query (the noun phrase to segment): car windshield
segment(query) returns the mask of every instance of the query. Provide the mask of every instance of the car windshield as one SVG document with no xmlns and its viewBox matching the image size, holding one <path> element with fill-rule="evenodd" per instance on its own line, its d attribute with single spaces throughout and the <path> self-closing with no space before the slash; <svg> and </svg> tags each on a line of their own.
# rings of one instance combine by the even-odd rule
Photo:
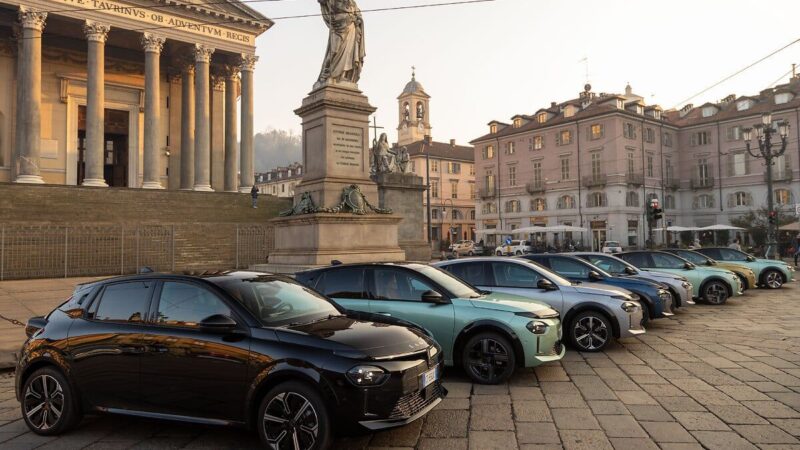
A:
<svg viewBox="0 0 800 450">
<path fill-rule="evenodd" d="M 443 270 L 433 267 L 420 265 L 414 268 L 418 272 L 426 276 L 443 287 L 453 295 L 459 298 L 478 298 L 483 295 L 481 291 L 468 284 L 462 280 Z"/>
<path fill-rule="evenodd" d="M 701 254 L 690 251 L 680 251 L 675 254 L 697 265 L 706 265 L 711 260 L 705 256 L 701 255 Z"/>
<path fill-rule="evenodd" d="M 616 275 L 629 275 L 626 271 L 629 269 L 638 274 L 639 271 L 632 265 L 621 259 L 609 256 L 604 256 L 591 254 L 589 255 L 580 255 L 580 257 L 588 261 L 597 267 Z"/>
<path fill-rule="evenodd" d="M 620 247 L 619 242 L 615 241 L 606 241 L 605 247 Z"/>
<path fill-rule="evenodd" d="M 263 326 L 274 327 L 307 323 L 331 316 L 337 316 L 342 314 L 330 301 L 311 290 L 286 277 L 271 275 L 256 275 L 246 278 L 227 279 L 216 283 L 255 316 Z"/>
</svg>

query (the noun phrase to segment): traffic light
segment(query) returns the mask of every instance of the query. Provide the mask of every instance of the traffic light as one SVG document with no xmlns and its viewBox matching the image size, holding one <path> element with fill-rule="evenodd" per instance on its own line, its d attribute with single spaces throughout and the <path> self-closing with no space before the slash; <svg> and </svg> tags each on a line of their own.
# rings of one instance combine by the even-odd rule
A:
<svg viewBox="0 0 800 450">
<path fill-rule="evenodd" d="M 663 210 L 657 207 L 656 207 L 652 209 L 653 215 L 653 220 L 656 221 L 657 221 L 663 218 Z"/>
<path fill-rule="evenodd" d="M 775 225 L 777 222 L 776 218 L 777 214 L 776 211 L 770 211 L 768 217 L 768 223 L 771 225 Z"/>
</svg>

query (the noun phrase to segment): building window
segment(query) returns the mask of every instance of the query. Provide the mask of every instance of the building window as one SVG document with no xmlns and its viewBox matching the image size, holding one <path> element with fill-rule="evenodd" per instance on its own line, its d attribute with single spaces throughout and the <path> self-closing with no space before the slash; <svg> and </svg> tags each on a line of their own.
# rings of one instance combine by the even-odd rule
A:
<svg viewBox="0 0 800 450">
<path fill-rule="evenodd" d="M 460 174 L 461 172 L 461 164 L 457 162 L 449 162 L 447 163 L 448 169 L 448 173 L 451 174 Z"/>
<path fill-rule="evenodd" d="M 489 214 L 496 213 L 496 204 L 492 202 L 488 203 L 483 204 L 482 209 L 482 213 L 485 214 Z"/>
<path fill-rule="evenodd" d="M 711 143 L 711 139 L 709 131 L 702 131 L 691 134 L 690 146 L 698 146 L 707 145 Z"/>
<path fill-rule="evenodd" d="M 714 207 L 714 197 L 710 195 L 706 194 L 702 194 L 695 197 L 694 202 L 694 206 L 693 204 L 694 209 L 710 209 Z"/>
<path fill-rule="evenodd" d="M 575 208 L 575 200 L 573 196 L 568 195 L 564 195 L 558 199 L 557 206 L 558 209 L 571 209 Z"/>
<path fill-rule="evenodd" d="M 698 178 L 705 184 L 706 180 L 710 179 L 711 173 L 710 167 L 706 158 L 699 158 L 697 167 L 698 171 Z"/>
<path fill-rule="evenodd" d="M 782 93 L 775 95 L 774 102 L 775 100 L 775 104 L 784 104 L 789 102 L 792 98 L 792 94 L 788 93 Z"/>
<path fill-rule="evenodd" d="M 667 184 L 670 184 L 673 178 L 673 167 L 671 163 L 671 159 L 670 157 L 666 157 L 664 161 L 665 167 L 665 180 Z"/>
<path fill-rule="evenodd" d="M 506 145 L 506 153 L 509 154 L 514 154 L 515 152 L 515 142 L 513 141 L 508 141 Z"/>
<path fill-rule="evenodd" d="M 666 195 L 664 199 L 664 209 L 675 209 L 675 200 L 674 196 L 670 195 Z"/>
<path fill-rule="evenodd" d="M 285 184 L 281 184 L 281 192 L 284 193 L 285 193 L 285 186 L 286 188 Z"/>
<path fill-rule="evenodd" d="M 546 112 L 542 112 L 537 115 L 537 122 L 541 124 L 545 123 L 547 120 L 547 114 Z"/>
<path fill-rule="evenodd" d="M 458 181 L 450 181 L 451 194 L 451 198 L 456 199 L 458 198 Z"/>
<path fill-rule="evenodd" d="M 559 132 L 558 137 L 558 145 L 569 145 L 571 142 L 571 135 L 572 135 L 570 130 L 563 130 Z"/>
<path fill-rule="evenodd" d="M 539 150 L 543 148 L 543 136 L 539 135 L 533 137 L 533 149 L 535 150 Z"/>
<path fill-rule="evenodd" d="M 738 102 L 737 103 L 737 111 L 742 111 L 750 109 L 752 105 L 752 101 L 750 100 L 742 100 Z"/>
<path fill-rule="evenodd" d="M 631 139 L 635 139 L 636 137 L 635 126 L 634 124 L 629 122 L 625 122 L 623 126 L 623 136 L 626 138 Z"/>
<path fill-rule="evenodd" d="M 474 176 L 475 174 L 475 166 L 473 164 L 469 164 L 469 175 Z"/>
<path fill-rule="evenodd" d="M 602 173 L 602 152 L 595 152 L 591 154 L 591 168 L 593 180 L 597 180 L 601 177 Z"/>
<path fill-rule="evenodd" d="M 713 106 L 706 106 L 701 110 L 702 117 L 709 117 L 715 115 L 717 112 L 717 108 Z"/>
<path fill-rule="evenodd" d="M 488 195 L 494 195 L 496 185 L 495 184 L 495 177 L 492 171 L 487 171 L 487 172 L 484 178 L 485 185 L 484 186 Z"/>
<path fill-rule="evenodd" d="M 627 173 L 630 174 L 634 174 L 635 172 L 635 157 L 634 152 L 630 151 L 628 152 L 627 153 Z"/>
<path fill-rule="evenodd" d="M 438 173 L 439 171 L 439 161 L 437 160 L 431 159 L 430 162 L 430 171 L 434 173 Z"/>
<path fill-rule="evenodd" d="M 471 211 L 470 209 L 470 220 L 474 221 L 475 219 L 476 221 L 476 212 L 473 208 Z"/>
<path fill-rule="evenodd" d="M 790 191 L 786 189 L 777 189 L 773 191 L 774 196 L 774 200 L 775 204 L 780 205 L 787 205 L 792 203 L 792 195 Z"/>
<path fill-rule="evenodd" d="M 733 194 L 733 198 L 730 206 L 740 207 L 745 206 L 751 206 L 750 195 L 745 192 L 737 192 Z"/>
<path fill-rule="evenodd" d="M 542 162 L 540 161 L 534 161 L 532 165 L 533 167 L 533 180 L 534 184 L 538 186 L 542 185 L 543 178 L 542 175 Z"/>
<path fill-rule="evenodd" d="M 741 140 L 742 138 L 742 132 L 741 134 L 742 127 L 740 126 L 735 126 L 731 127 L 727 127 L 727 140 L 731 141 L 734 140 Z"/>
<path fill-rule="evenodd" d="M 463 220 L 463 217 L 461 211 L 457 209 L 453 209 L 451 215 L 452 220 L 457 221 Z"/>
<path fill-rule="evenodd" d="M 587 207 L 602 207 L 606 206 L 606 197 L 604 193 L 600 192 L 594 192 L 589 195 L 587 199 Z"/>
<path fill-rule="evenodd" d="M 740 176 L 747 175 L 748 171 L 747 158 L 745 152 L 737 152 L 730 155 L 730 176 Z"/>
<path fill-rule="evenodd" d="M 497 133 L 497 126 L 496 124 L 492 124 L 491 126 L 490 124 L 490 133 L 493 134 Z"/>
<path fill-rule="evenodd" d="M 604 128 L 603 124 L 592 124 L 590 130 L 590 139 L 595 140 L 602 138 L 604 134 Z"/>
<path fill-rule="evenodd" d="M 432 220 L 438 220 L 439 216 L 439 210 L 435 208 L 431 210 L 431 216 Z"/>
<path fill-rule="evenodd" d="M 515 213 L 520 212 L 520 201 L 518 200 L 510 200 L 505 203 L 505 212 L 508 213 Z"/>
<path fill-rule="evenodd" d="M 522 119 L 520 118 L 515 118 L 513 122 L 513 127 L 516 128 L 520 128 L 522 125 Z"/>
<path fill-rule="evenodd" d="M 475 183 L 469 183 L 470 189 L 470 199 L 474 200 L 475 198 L 476 200 L 476 187 Z"/>
<path fill-rule="evenodd" d="M 439 198 L 439 183 L 438 181 L 434 181 L 432 180 L 430 184 L 431 184 L 431 194 L 432 198 Z"/>
<path fill-rule="evenodd" d="M 542 198 L 535 198 L 530 201 L 530 210 L 533 211 L 544 211 L 547 209 L 546 204 L 546 199 Z"/>
<path fill-rule="evenodd" d="M 672 147 L 673 145 L 672 134 L 670 133 L 664 133 L 663 140 L 663 145 L 666 147 Z"/>
<path fill-rule="evenodd" d="M 627 220 L 628 234 L 628 245 L 634 247 L 638 245 L 637 240 L 638 242 L 638 221 L 634 220 Z"/>
<path fill-rule="evenodd" d="M 508 184 L 511 188 L 512 187 L 516 186 L 516 167 L 517 166 L 513 165 L 508 167 Z"/>
<path fill-rule="evenodd" d="M 562 157 L 561 160 L 561 179 L 562 181 L 569 180 L 570 178 L 570 166 L 569 162 L 570 162 L 568 157 Z"/>
<path fill-rule="evenodd" d="M 629 207 L 638 207 L 639 205 L 639 197 L 637 192 L 633 191 L 628 191 L 626 195 L 626 206 Z"/>
<path fill-rule="evenodd" d="M 653 128 L 646 128 L 645 133 L 645 141 L 649 143 L 654 143 L 655 141 L 655 132 Z"/>
<path fill-rule="evenodd" d="M 492 145 L 488 145 L 484 147 L 483 152 L 483 159 L 492 159 L 494 156 L 494 148 Z"/>
<path fill-rule="evenodd" d="M 646 170 L 648 178 L 649 177 L 654 177 L 654 156 L 650 154 L 648 154 L 646 158 L 647 165 Z"/>
</svg>

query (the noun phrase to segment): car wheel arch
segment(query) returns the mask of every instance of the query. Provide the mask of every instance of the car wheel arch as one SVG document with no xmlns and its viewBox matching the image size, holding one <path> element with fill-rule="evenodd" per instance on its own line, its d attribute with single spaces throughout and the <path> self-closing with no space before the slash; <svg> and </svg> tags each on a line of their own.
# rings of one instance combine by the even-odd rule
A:
<svg viewBox="0 0 800 450">
<path fill-rule="evenodd" d="M 512 344 L 515 356 L 517 360 L 517 366 L 524 365 L 524 350 L 521 342 L 517 334 L 506 325 L 502 323 L 490 320 L 479 320 L 469 324 L 463 328 L 456 338 L 453 345 L 453 362 L 454 366 L 460 366 L 462 349 L 465 343 L 474 335 L 484 332 L 496 332 L 501 334 L 508 339 Z"/>
<path fill-rule="evenodd" d="M 67 367 L 61 365 L 55 358 L 43 356 L 28 363 L 19 378 L 17 396 L 19 401 L 22 395 L 22 390 L 30 376 L 38 370 L 44 368 L 51 368 L 61 373 L 70 385 L 75 397 L 74 404 L 79 415 L 83 409 L 82 396 L 77 386 L 74 382 Z"/>
<path fill-rule="evenodd" d="M 761 270 L 759 282 L 762 284 L 765 282 L 765 278 L 766 274 L 770 271 L 774 271 L 778 273 L 781 277 L 783 283 L 787 283 L 788 280 L 783 272 L 780 268 L 773 266 L 769 266 L 765 267 Z"/>
<path fill-rule="evenodd" d="M 733 292 L 733 286 L 723 278 L 716 276 L 706 278 L 703 282 L 700 287 L 701 299 L 704 291 L 708 284 L 712 282 L 717 281 L 721 282 L 726 288 L 728 293 L 728 298 L 733 297 L 734 293 Z"/>
<path fill-rule="evenodd" d="M 331 408 L 338 401 L 333 390 L 326 383 L 319 372 L 311 368 L 294 366 L 281 368 L 274 366 L 263 370 L 256 378 L 261 377 L 266 371 L 266 375 L 258 384 L 251 388 L 247 398 L 246 407 L 246 419 L 247 427 L 253 429 L 258 422 L 258 411 L 262 398 L 267 394 L 269 390 L 285 382 L 293 381 L 305 384 L 319 392 L 325 403 L 327 408 Z"/>
<path fill-rule="evenodd" d="M 605 316 L 609 321 L 611 323 L 613 336 L 618 339 L 621 333 L 621 332 L 619 323 L 615 315 L 604 305 L 596 303 L 582 303 L 575 306 L 563 314 L 562 326 L 570 326 L 574 317 L 581 313 L 589 311 L 595 311 Z"/>
</svg>

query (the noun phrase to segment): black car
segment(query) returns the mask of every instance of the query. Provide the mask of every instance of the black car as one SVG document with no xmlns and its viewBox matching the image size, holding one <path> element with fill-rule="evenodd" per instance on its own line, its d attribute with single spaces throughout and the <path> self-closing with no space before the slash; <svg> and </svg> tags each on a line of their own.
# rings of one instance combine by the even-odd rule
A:
<svg viewBox="0 0 800 450">
<path fill-rule="evenodd" d="M 83 412 L 104 412 L 208 424 L 249 426 L 257 429 L 263 443 L 271 448 L 323 449 L 329 445 L 333 429 L 382 429 L 406 424 L 429 412 L 447 393 L 439 382 L 443 351 L 423 330 L 405 326 L 393 318 L 345 312 L 331 301 L 287 277 L 253 272 L 228 272 L 202 276 L 152 274 L 120 277 L 78 286 L 72 297 L 45 317 L 32 318 L 25 328 L 29 338 L 24 344 L 16 373 L 16 392 L 27 426 L 41 436 L 59 434 L 77 423 Z"/>
</svg>

